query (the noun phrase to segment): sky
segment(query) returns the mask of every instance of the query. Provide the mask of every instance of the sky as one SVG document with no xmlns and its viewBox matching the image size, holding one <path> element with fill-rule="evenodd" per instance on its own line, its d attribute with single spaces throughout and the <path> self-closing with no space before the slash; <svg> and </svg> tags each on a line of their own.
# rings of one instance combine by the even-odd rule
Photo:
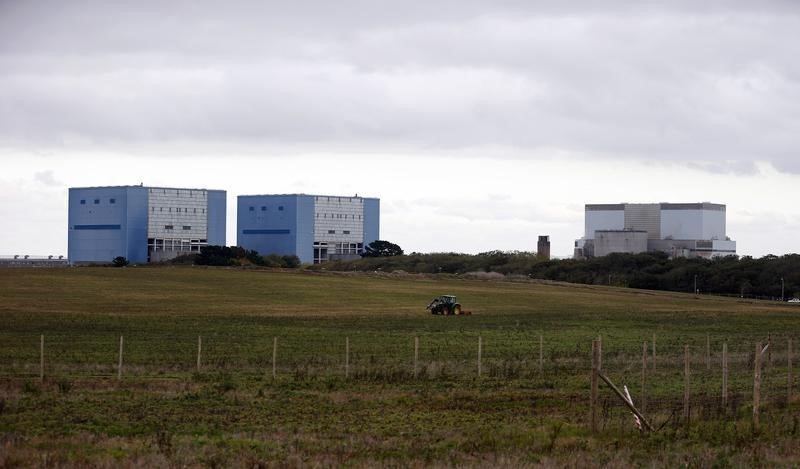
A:
<svg viewBox="0 0 800 469">
<path fill-rule="evenodd" d="M 800 35 L 800 3 L 793 1 L 471 1 L 211 1 L 137 2 L 0 0 L 0 224 L 0 254 L 67 254 L 67 187 L 139 184 L 228 190 L 228 244 L 236 243 L 235 212 L 236 195 L 286 193 L 372 196 L 381 198 L 381 236 L 412 252 L 513 250 L 534 251 L 538 235 L 550 235 L 553 255 L 568 258 L 583 230 L 584 203 L 711 202 L 727 204 L 727 230 L 742 256 L 800 252 Z"/>
</svg>

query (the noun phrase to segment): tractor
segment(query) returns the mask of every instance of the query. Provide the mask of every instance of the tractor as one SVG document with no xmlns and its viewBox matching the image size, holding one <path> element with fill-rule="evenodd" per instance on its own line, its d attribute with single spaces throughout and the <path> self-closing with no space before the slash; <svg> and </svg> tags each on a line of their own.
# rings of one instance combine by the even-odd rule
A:
<svg viewBox="0 0 800 469">
<path fill-rule="evenodd" d="M 443 295 L 433 299 L 427 308 L 434 315 L 456 315 L 471 314 L 468 312 L 462 310 L 461 304 L 457 302 L 455 295 Z"/>
</svg>

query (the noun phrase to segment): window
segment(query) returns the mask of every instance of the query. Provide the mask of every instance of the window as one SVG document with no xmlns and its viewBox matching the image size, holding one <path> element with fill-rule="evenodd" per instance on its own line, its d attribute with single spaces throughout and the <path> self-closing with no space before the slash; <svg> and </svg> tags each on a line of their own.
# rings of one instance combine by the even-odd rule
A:
<svg viewBox="0 0 800 469">
<path fill-rule="evenodd" d="M 96 205 L 100 203 L 100 199 L 94 199 L 94 204 Z"/>
<path fill-rule="evenodd" d="M 168 230 L 172 230 L 174 228 L 173 225 L 165 225 L 165 229 Z"/>
<path fill-rule="evenodd" d="M 195 207 L 193 210 L 193 213 L 197 214 L 195 213 L 197 213 L 197 209 Z"/>
<path fill-rule="evenodd" d="M 184 230 L 191 230 L 191 226 L 187 226 L 185 225 L 181 228 Z"/>
<path fill-rule="evenodd" d="M 267 210 L 266 206 L 261 206 L 261 211 L 265 211 Z"/>
<path fill-rule="evenodd" d="M 86 202 L 85 199 L 81 199 L 80 202 L 81 205 L 85 205 Z"/>
<path fill-rule="evenodd" d="M 348 234 L 352 233 L 348 230 L 345 230 L 344 232 L 343 230 L 343 234 Z"/>
<path fill-rule="evenodd" d="M 255 209 L 255 207 L 251 206 L 249 207 L 249 211 L 254 211 Z"/>
<path fill-rule="evenodd" d="M 334 230 L 328 230 L 328 234 L 334 234 L 337 232 Z"/>
<path fill-rule="evenodd" d="M 284 210 L 284 206 L 278 206 L 278 210 L 281 211 L 283 211 Z"/>
<path fill-rule="evenodd" d="M 115 204 L 116 201 L 115 198 L 111 198 L 109 202 L 111 203 L 109 204 Z"/>
<path fill-rule="evenodd" d="M 158 211 L 163 212 L 163 207 L 160 207 L 160 210 Z"/>
<path fill-rule="evenodd" d="M 171 206 L 170 208 L 169 206 L 168 210 L 171 214 L 172 209 L 171 211 Z"/>
</svg>

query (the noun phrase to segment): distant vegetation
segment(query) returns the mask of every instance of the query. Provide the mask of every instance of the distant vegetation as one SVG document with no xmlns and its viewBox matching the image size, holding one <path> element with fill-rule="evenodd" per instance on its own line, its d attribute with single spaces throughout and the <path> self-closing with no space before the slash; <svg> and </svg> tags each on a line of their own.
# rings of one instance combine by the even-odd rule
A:
<svg viewBox="0 0 800 469">
<path fill-rule="evenodd" d="M 635 254 L 613 254 L 603 257 L 584 260 L 543 260 L 531 252 L 517 252 L 491 251 L 475 255 L 452 253 L 411 254 L 398 256 L 365 258 L 353 261 L 330 262 L 312 267 L 318 269 L 350 271 L 404 271 L 414 273 L 438 273 L 461 274 L 472 272 L 496 272 L 500 274 L 595 285 L 612 285 L 636 288 L 689 292 L 694 290 L 696 275 L 698 290 L 702 293 L 709 293 L 751 297 L 780 298 L 781 294 L 781 279 L 784 279 L 784 297 L 800 296 L 800 254 L 779 256 L 770 255 L 760 258 L 730 256 L 711 260 L 697 258 L 691 259 L 682 258 L 670 260 L 666 254 L 658 252 Z"/>
<path fill-rule="evenodd" d="M 300 266 L 300 259 L 295 255 L 271 255 L 261 256 L 256 250 L 249 250 L 239 247 L 217 246 L 203 246 L 199 254 L 192 256 L 193 263 L 197 265 L 220 266 L 252 265 L 268 267 L 273 267 L 296 268 Z M 188 259 L 184 258 L 176 263 L 184 263 Z"/>
</svg>

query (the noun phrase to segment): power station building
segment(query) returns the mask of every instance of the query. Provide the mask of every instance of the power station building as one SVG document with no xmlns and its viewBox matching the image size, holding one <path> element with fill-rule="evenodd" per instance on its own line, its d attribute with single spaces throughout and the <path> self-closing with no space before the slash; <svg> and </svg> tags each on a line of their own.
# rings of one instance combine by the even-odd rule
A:
<svg viewBox="0 0 800 469">
<path fill-rule="evenodd" d="M 673 257 L 697 257 L 710 258 L 736 254 L 736 243 L 726 235 L 726 205 L 703 202 L 699 203 L 615 204 L 586 204 L 585 209 L 585 236 L 575 241 L 575 258 L 600 257 L 612 253 L 640 253 L 650 251 L 662 251 Z"/>
<path fill-rule="evenodd" d="M 237 244 L 243 248 L 255 250 L 260 254 L 297 255 L 302 263 L 318 263 L 330 260 L 357 258 L 368 244 L 379 239 L 380 209 L 380 200 L 376 198 L 352 197 L 297 194 L 281 195 L 246 195 L 238 197 L 237 214 Z"/>
<path fill-rule="evenodd" d="M 115 257 L 123 256 L 133 263 L 155 262 L 198 251 L 205 245 L 226 245 L 226 191 L 218 190 L 129 186 L 101 187 L 70 188 L 68 207 L 68 257 L 71 264 L 110 263 Z"/>
</svg>

